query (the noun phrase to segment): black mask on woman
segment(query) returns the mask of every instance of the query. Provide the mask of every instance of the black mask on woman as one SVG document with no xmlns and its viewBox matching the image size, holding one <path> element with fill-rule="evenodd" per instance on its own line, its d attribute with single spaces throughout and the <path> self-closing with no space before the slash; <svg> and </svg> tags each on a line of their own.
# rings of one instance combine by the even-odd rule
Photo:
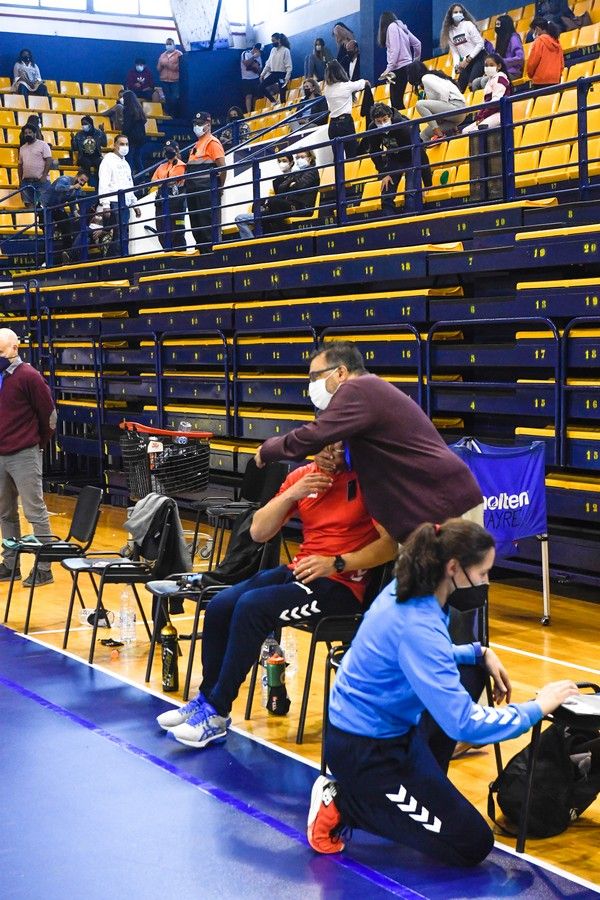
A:
<svg viewBox="0 0 600 900">
<path fill-rule="evenodd" d="M 165 155 L 167 159 L 174 159 L 176 156 L 176 152 L 175 150 L 171 148 L 167 148 L 165 152 Z"/>
<path fill-rule="evenodd" d="M 448 603 L 456 609 L 462 612 L 472 611 L 485 605 L 487 601 L 489 586 L 487 583 L 477 584 L 473 584 L 467 572 L 463 569 L 465 575 L 469 583 L 469 587 L 458 587 L 453 578 L 454 590 L 448 597 Z"/>
</svg>

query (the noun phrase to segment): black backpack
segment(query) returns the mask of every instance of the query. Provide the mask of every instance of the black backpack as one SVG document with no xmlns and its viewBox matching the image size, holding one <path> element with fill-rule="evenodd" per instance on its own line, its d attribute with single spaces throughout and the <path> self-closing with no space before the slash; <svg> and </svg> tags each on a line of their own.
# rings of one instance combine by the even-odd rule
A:
<svg viewBox="0 0 600 900">
<path fill-rule="evenodd" d="M 226 554 L 220 563 L 209 572 L 202 574 L 202 586 L 215 585 L 229 585 L 238 583 L 250 577 L 258 572 L 260 566 L 264 545 L 253 541 L 250 535 L 250 530 L 254 514 L 257 508 L 257 504 L 251 504 L 234 522 Z"/>
<path fill-rule="evenodd" d="M 590 806 L 600 791 L 600 736 L 598 732 L 567 724 L 553 723 L 541 733 L 533 780 L 527 834 L 533 837 L 544 838 L 561 833 Z M 493 794 L 497 793 L 498 804 L 509 824 L 518 827 L 527 784 L 527 768 L 530 750 L 530 745 L 515 755 L 507 764 L 500 775 L 489 787 L 488 802 L 488 816 L 496 822 Z"/>
</svg>

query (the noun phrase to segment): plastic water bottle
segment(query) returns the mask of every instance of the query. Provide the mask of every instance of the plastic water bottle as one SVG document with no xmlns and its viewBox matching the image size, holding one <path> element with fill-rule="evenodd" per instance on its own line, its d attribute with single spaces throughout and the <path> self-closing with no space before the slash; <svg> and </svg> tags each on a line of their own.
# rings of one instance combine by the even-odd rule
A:
<svg viewBox="0 0 600 900">
<path fill-rule="evenodd" d="M 297 649 L 295 629 L 288 628 L 283 631 L 281 644 L 284 658 L 287 664 L 286 673 L 286 679 L 292 678 L 297 672 Z"/>
<path fill-rule="evenodd" d="M 178 430 L 180 432 L 190 432 L 192 429 L 192 424 L 188 421 L 184 420 L 179 423 Z M 175 443 L 179 445 L 186 445 L 188 442 L 188 438 L 184 435 L 178 435 L 175 439 Z"/>
<path fill-rule="evenodd" d="M 284 653 L 272 634 L 265 639 L 261 648 L 259 659 L 262 672 L 259 673 L 261 678 L 261 690 L 262 704 L 265 708 L 267 706 L 269 689 L 268 690 L 267 667 L 267 660 L 274 655 L 281 655 Z"/>
<path fill-rule="evenodd" d="M 119 621 L 119 627 L 120 639 L 125 646 L 130 645 L 136 641 L 136 618 L 132 595 L 129 589 L 125 589 L 121 594 L 120 598 Z"/>
</svg>

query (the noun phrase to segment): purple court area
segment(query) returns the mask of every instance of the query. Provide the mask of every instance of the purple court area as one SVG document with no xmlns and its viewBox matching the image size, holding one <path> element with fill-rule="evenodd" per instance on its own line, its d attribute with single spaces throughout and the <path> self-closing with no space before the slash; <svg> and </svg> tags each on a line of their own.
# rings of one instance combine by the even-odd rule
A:
<svg viewBox="0 0 600 900">
<path fill-rule="evenodd" d="M 320 858 L 309 849 L 304 834 L 308 800 L 316 769 L 233 731 L 225 744 L 197 752 L 175 743 L 156 727 L 154 718 L 168 703 L 95 669 L 0 627 L 0 754 L 4 803 L 0 897 L 4 899 L 42 897 L 46 900 L 83 897 L 87 900 L 127 897 L 149 900 L 242 897 L 356 898 L 374 900 L 389 896 L 446 900 L 454 898 L 594 898 L 598 892 L 498 849 L 477 870 L 458 870 L 436 865 L 417 854 L 357 831 L 344 855 Z"/>
</svg>

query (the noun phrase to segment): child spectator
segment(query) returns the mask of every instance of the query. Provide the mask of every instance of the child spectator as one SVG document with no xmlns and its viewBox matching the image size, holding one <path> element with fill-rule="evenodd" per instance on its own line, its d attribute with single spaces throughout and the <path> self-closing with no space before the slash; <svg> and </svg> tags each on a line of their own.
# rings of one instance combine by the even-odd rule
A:
<svg viewBox="0 0 600 900">
<path fill-rule="evenodd" d="M 180 92 L 179 81 L 180 83 L 180 61 L 183 54 L 180 50 L 176 49 L 173 38 L 167 38 L 165 45 L 165 49 L 159 57 L 157 64 L 157 69 L 161 85 L 165 98 L 165 104 L 167 113 L 172 116 L 176 116 L 178 111 Z"/>
<path fill-rule="evenodd" d="M 263 92 L 273 103 L 276 97 L 268 87 L 273 84 L 279 94 L 279 102 L 285 102 L 286 88 L 292 74 L 292 61 L 289 41 L 285 34 L 274 32 L 271 38 L 273 45 L 269 57 L 260 77 L 263 85 Z"/>
<path fill-rule="evenodd" d="M 144 59 L 138 58 L 135 62 L 134 68 L 130 69 L 126 78 L 126 88 L 134 93 L 139 99 L 151 101 L 154 88 L 154 82 L 152 74 L 146 64 Z"/>
<path fill-rule="evenodd" d="M 558 84 L 561 79 L 564 66 L 564 56 L 559 41 L 559 30 L 557 25 L 551 22 L 547 22 L 540 18 L 532 20 L 531 26 L 535 39 L 527 63 L 527 75 L 530 79 L 533 87 Z"/>
<path fill-rule="evenodd" d="M 510 15 L 505 14 L 497 17 L 495 24 L 496 40 L 495 51 L 504 61 L 508 75 L 512 79 L 520 78 L 523 74 L 524 64 L 524 50 L 520 35 L 516 32 L 513 19 Z"/>
<path fill-rule="evenodd" d="M 512 86 L 502 57 L 497 54 L 488 54 L 485 59 L 484 73 L 488 78 L 484 91 L 484 102 L 489 105 L 479 110 L 476 114 L 475 121 L 463 129 L 463 133 L 471 133 L 483 127 L 488 128 L 494 128 L 499 126 L 501 121 L 500 108 L 497 102 L 504 96 L 509 96 L 512 92 Z"/>
<path fill-rule="evenodd" d="M 436 119 L 429 122 L 421 134 L 423 142 L 444 138 L 456 133 L 459 125 L 463 122 L 467 115 L 466 100 L 454 81 L 442 71 L 428 69 L 420 60 L 411 64 L 408 68 L 408 80 L 419 93 L 420 98 L 417 102 L 416 109 L 421 117 L 435 115 Z"/>
<path fill-rule="evenodd" d="M 326 46 L 323 38 L 320 37 L 315 39 L 313 52 L 306 56 L 304 66 L 304 74 L 306 78 L 313 78 L 321 82 L 324 78 L 326 64 L 332 59 L 331 53 Z"/>
<path fill-rule="evenodd" d="M 12 90 L 25 96 L 33 95 L 42 96 L 48 96 L 48 91 L 46 86 L 42 80 L 39 68 L 35 63 L 31 51 L 27 49 L 23 49 L 14 65 Z"/>
<path fill-rule="evenodd" d="M 410 31 L 407 26 L 390 11 L 386 11 L 381 14 L 379 22 L 378 41 L 379 45 L 386 48 L 387 56 L 386 68 L 378 80 L 384 80 L 390 75 L 390 99 L 392 107 L 398 110 L 404 109 L 404 95 L 407 83 L 407 69 L 410 63 L 419 59 L 421 52 L 421 42 Z"/>
<path fill-rule="evenodd" d="M 246 109 L 248 113 L 252 112 L 255 100 L 260 96 L 260 75 L 262 68 L 261 47 L 263 46 L 259 43 L 255 43 L 253 47 L 242 52 L 240 59 L 241 76 L 244 93 Z"/>
<path fill-rule="evenodd" d="M 347 135 L 355 135 L 355 125 L 351 114 L 352 108 L 352 96 L 354 92 L 363 90 L 370 83 L 362 78 L 351 82 L 345 71 L 337 60 L 333 60 L 326 65 L 324 94 L 329 110 L 330 116 L 328 134 L 330 139 Z M 355 158 L 358 154 L 358 146 L 355 139 L 344 144 L 346 159 Z"/>
<path fill-rule="evenodd" d="M 449 49 L 452 55 L 454 64 L 454 70 L 457 76 L 457 85 L 461 94 L 473 79 L 482 76 L 486 52 L 483 38 L 477 26 L 473 17 L 462 4 L 455 4 L 449 7 L 443 22 L 440 35 L 440 48 L 445 51 Z"/>
<path fill-rule="evenodd" d="M 71 153 L 76 157 L 75 162 L 86 175 L 92 187 L 97 187 L 98 182 L 97 178 L 99 168 L 102 158 L 102 148 L 107 146 L 107 137 L 102 127 L 95 129 L 92 116 L 84 115 L 81 120 L 82 129 L 71 137 Z"/>
</svg>

